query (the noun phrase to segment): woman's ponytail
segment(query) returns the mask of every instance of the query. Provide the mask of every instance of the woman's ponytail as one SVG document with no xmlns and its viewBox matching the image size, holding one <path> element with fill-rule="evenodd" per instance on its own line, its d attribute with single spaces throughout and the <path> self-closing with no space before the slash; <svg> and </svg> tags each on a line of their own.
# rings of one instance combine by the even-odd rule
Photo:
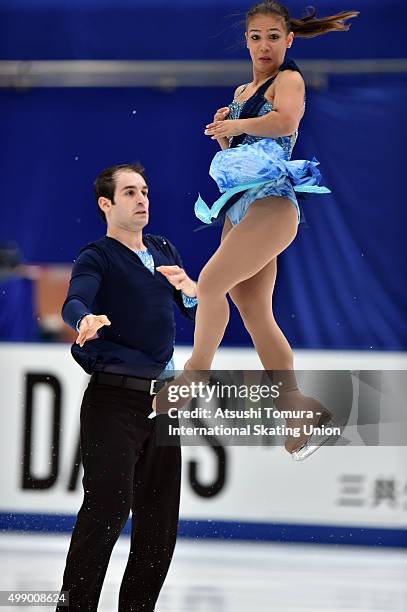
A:
<svg viewBox="0 0 407 612">
<path fill-rule="evenodd" d="M 310 38 L 334 31 L 345 31 L 349 30 L 350 26 L 346 21 L 359 15 L 359 11 L 344 11 L 334 15 L 318 18 L 316 16 L 316 9 L 313 7 L 308 7 L 308 12 L 302 19 L 295 19 L 291 18 L 287 9 L 283 4 L 274 0 L 266 0 L 251 7 L 247 13 L 246 18 L 246 29 L 251 18 L 259 14 L 272 14 L 281 17 L 284 21 L 287 33 L 292 31 L 298 37 Z"/>
<path fill-rule="evenodd" d="M 298 37 L 311 38 L 330 32 L 337 31 L 348 31 L 351 24 L 345 22 L 350 19 L 356 17 L 360 13 L 357 11 L 344 11 L 334 15 L 318 18 L 316 16 L 316 9 L 313 7 L 309 7 L 307 15 L 300 19 L 294 19 L 290 18 L 291 31 Z"/>
</svg>

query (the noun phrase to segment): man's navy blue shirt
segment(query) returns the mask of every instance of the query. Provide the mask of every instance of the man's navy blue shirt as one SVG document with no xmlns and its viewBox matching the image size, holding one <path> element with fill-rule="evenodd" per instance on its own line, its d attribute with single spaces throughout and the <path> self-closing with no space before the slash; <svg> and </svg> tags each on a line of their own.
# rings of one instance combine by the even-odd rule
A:
<svg viewBox="0 0 407 612">
<path fill-rule="evenodd" d="M 106 236 L 88 245 L 81 250 L 74 265 L 68 293 L 62 309 L 62 315 L 65 322 L 75 329 L 79 319 L 86 314 L 104 314 L 110 319 L 112 325 L 102 327 L 98 332 L 98 338 L 86 342 L 82 348 L 77 344 L 72 344 L 72 355 L 87 373 L 106 371 L 149 378 L 155 378 L 161 373 L 172 356 L 175 338 L 175 326 L 173 306 L 175 302 L 186 317 L 194 320 L 196 307 L 185 308 L 180 290 L 176 290 L 163 275 L 157 272 L 153 275 L 141 261 L 137 254 L 116 239 Z M 143 242 L 152 255 L 156 267 L 163 265 L 176 265 L 183 267 L 179 252 L 165 237 L 143 234 Z"/>
</svg>

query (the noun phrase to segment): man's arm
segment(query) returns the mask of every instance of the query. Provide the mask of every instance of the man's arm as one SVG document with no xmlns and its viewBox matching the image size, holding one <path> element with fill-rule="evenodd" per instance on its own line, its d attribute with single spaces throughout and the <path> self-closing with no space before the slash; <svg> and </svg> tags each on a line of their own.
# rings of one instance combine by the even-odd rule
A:
<svg viewBox="0 0 407 612">
<path fill-rule="evenodd" d="M 169 265 L 167 266 L 160 266 L 156 268 L 157 271 L 163 274 L 174 287 L 174 300 L 177 304 L 182 314 L 188 318 L 194 319 L 195 317 L 197 302 L 196 282 L 189 278 L 184 269 L 178 265 Z"/>
<path fill-rule="evenodd" d="M 185 272 L 181 258 L 176 248 L 167 239 L 175 265 L 159 266 L 155 269 L 164 275 L 167 279 L 174 287 L 174 299 L 182 314 L 188 318 L 194 320 L 195 318 L 197 302 L 197 287 L 196 282 L 191 279 Z"/>
<path fill-rule="evenodd" d="M 110 325 L 110 322 L 105 315 L 93 315 L 91 309 L 102 280 L 105 266 L 101 255 L 92 249 L 87 249 L 80 253 L 73 267 L 71 279 L 67 297 L 62 308 L 62 316 L 65 323 L 80 333 L 76 342 L 82 346 L 87 339 L 94 336 L 97 330 L 104 325 Z"/>
</svg>

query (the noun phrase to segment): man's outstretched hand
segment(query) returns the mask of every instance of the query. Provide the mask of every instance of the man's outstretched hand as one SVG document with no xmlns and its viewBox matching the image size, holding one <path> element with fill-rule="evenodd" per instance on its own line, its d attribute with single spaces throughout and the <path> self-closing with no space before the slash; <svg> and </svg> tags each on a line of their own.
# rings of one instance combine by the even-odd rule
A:
<svg viewBox="0 0 407 612">
<path fill-rule="evenodd" d="M 92 339 L 100 328 L 106 325 L 109 326 L 112 324 L 106 315 L 94 315 L 90 314 L 84 316 L 81 321 L 79 327 L 79 334 L 75 342 L 82 347 L 87 340 Z"/>
</svg>

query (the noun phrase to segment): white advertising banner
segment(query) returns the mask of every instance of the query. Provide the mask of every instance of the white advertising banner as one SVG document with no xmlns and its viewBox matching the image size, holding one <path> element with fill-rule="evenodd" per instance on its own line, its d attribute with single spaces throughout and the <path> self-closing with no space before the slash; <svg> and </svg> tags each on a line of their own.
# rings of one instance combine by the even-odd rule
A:
<svg viewBox="0 0 407 612">
<path fill-rule="evenodd" d="M 212 528 L 214 537 L 221 524 L 227 537 L 227 525 L 244 537 L 263 537 L 256 525 L 266 526 L 279 525 L 281 530 L 297 527 L 331 528 L 334 542 L 339 540 L 336 528 L 393 532 L 401 542 L 393 540 L 396 545 L 406 545 L 406 539 L 400 540 L 407 527 L 407 446 L 363 446 L 363 430 L 358 429 L 362 445 L 324 447 L 303 462 L 294 462 L 283 446 L 213 446 L 209 445 L 183 447 L 183 476 L 181 518 L 188 536 L 186 525 L 204 525 L 206 535 Z M 32 345 L 2 344 L 0 348 L 2 387 L 0 440 L 0 512 L 2 528 L 13 528 L 12 516 L 37 516 L 40 522 L 42 517 L 76 515 L 82 500 L 81 469 L 79 462 L 79 408 L 88 377 L 72 359 L 67 345 Z M 247 369 L 259 367 L 252 351 L 243 351 L 240 365 L 236 348 L 233 366 Z M 219 352 L 216 367 L 231 368 L 227 351 Z M 181 348 L 177 355 L 181 367 L 184 355 Z M 330 354 L 331 363 L 341 362 Z M 301 367 L 310 367 L 304 358 Z M 393 359 L 390 366 L 395 368 L 397 360 Z"/>
</svg>

